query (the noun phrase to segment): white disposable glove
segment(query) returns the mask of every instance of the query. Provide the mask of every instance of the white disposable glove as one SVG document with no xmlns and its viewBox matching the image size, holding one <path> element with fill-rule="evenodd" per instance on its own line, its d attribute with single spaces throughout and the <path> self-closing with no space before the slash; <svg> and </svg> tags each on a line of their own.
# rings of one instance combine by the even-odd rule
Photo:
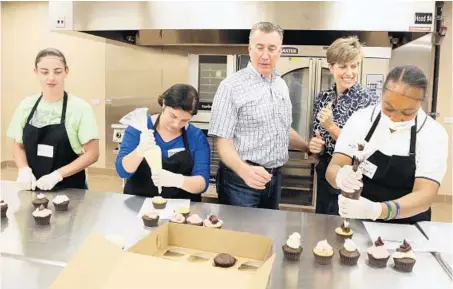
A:
<svg viewBox="0 0 453 289">
<path fill-rule="evenodd" d="M 149 130 L 141 132 L 140 137 L 140 141 L 138 146 L 136 150 L 138 156 L 140 157 L 144 157 L 144 153 L 148 150 L 154 145 L 155 145 L 155 140 L 153 132 L 153 130 Z"/>
<path fill-rule="evenodd" d="M 362 179 L 362 173 L 360 169 L 359 169 L 355 172 L 353 171 L 353 167 L 349 165 L 344 165 L 338 172 L 335 179 L 337 187 L 341 190 L 347 193 L 352 193 L 357 190 L 358 190 L 363 186 Z"/>
<path fill-rule="evenodd" d="M 20 190 L 35 190 L 36 186 L 36 179 L 30 167 L 24 167 L 18 170 L 18 175 L 16 181 L 16 182 L 19 186 Z"/>
<path fill-rule="evenodd" d="M 47 175 L 42 176 L 36 183 L 36 185 L 39 189 L 44 190 L 50 190 L 58 183 L 63 180 L 63 178 L 60 173 L 56 170 L 51 173 Z"/>
<path fill-rule="evenodd" d="M 339 195 L 338 198 L 339 212 L 340 216 L 345 218 L 356 219 L 369 219 L 374 220 L 378 219 L 382 212 L 382 208 L 380 203 L 371 201 L 363 197 L 361 197 L 357 200 L 352 199 Z"/>
<path fill-rule="evenodd" d="M 177 174 L 163 169 L 159 171 L 152 171 L 152 175 L 151 177 L 153 182 L 155 186 L 160 187 L 172 187 L 181 188 L 184 182 L 184 176 L 181 174 Z"/>
</svg>

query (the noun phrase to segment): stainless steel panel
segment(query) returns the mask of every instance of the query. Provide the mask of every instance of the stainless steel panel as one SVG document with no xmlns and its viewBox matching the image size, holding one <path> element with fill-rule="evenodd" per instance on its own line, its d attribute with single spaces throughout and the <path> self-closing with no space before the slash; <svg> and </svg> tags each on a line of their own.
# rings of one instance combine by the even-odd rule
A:
<svg viewBox="0 0 453 289">
<path fill-rule="evenodd" d="M 357 266 L 349 267 L 340 265 L 338 254 L 338 250 L 343 244 L 337 240 L 334 230 L 343 221 L 340 217 L 314 214 L 249 208 L 202 203 L 191 203 L 191 211 L 202 216 L 212 213 L 223 219 L 225 229 L 265 235 L 273 239 L 273 250 L 276 255 L 268 289 L 308 288 L 357 289 L 392 288 L 396 287 L 417 289 L 434 288 L 451 288 L 452 282 L 437 261 L 430 253 L 417 253 L 417 262 L 412 273 L 400 273 L 392 269 L 391 259 L 386 269 L 374 269 L 368 266 L 366 250 L 372 243 L 361 221 L 351 220 L 350 226 L 354 233 L 353 239 L 361 255 Z M 58 266 L 48 266 L 49 262 L 67 263 L 85 240 L 94 231 L 105 235 L 116 234 L 125 238 L 127 248 L 143 237 L 152 232 L 154 228 L 146 228 L 137 214 L 144 202 L 144 198 L 119 194 L 104 193 L 75 190 L 63 191 L 71 198 L 70 211 L 55 213 L 52 217 L 50 226 L 39 227 L 35 225 L 31 215 L 32 209 L 31 200 L 35 193 L 23 191 L 19 192 L 2 182 L 2 196 L 9 204 L 7 224 L 2 219 L 2 245 L 0 249 L 2 253 L 2 288 L 31 288 L 42 289 L 47 288 L 58 274 Z M 287 237 L 294 232 L 299 232 L 302 236 L 302 245 L 304 249 L 299 262 L 289 262 L 284 259 L 281 247 L 285 242 Z M 319 240 L 327 239 L 336 251 L 331 265 L 326 266 L 315 265 L 311 251 Z M 36 265 L 30 265 L 32 258 L 44 259 Z M 45 193 L 50 199 L 57 193 Z M 6 255 L 19 260 L 3 259 Z M 152 275 L 150 275 L 150 286 L 152 286 Z"/>
<path fill-rule="evenodd" d="M 424 36 L 397 48 L 392 51 L 392 56 L 390 60 L 390 70 L 397 66 L 404 65 L 416 65 L 421 68 L 426 75 L 429 81 L 425 99 L 422 104 L 424 111 L 429 112 L 431 108 L 432 97 L 433 75 L 433 65 L 434 49 L 432 43 L 432 36 L 433 35 L 429 34 Z"/>
<path fill-rule="evenodd" d="M 60 1 L 50 1 L 49 17 L 52 29 L 66 29 L 58 27 L 55 20 L 62 16 L 72 20 L 71 28 L 81 31 L 100 30 L 181 29 L 250 29 L 253 24 L 264 20 L 280 24 L 284 29 L 301 30 L 385 31 L 411 31 L 415 28 L 433 32 L 434 24 L 423 25 L 415 24 L 415 12 L 434 13 L 435 6 L 433 1 L 418 2 L 392 1 L 377 2 L 363 1 L 332 2 L 316 1 L 298 1 L 292 2 L 286 1 L 238 1 L 202 2 L 198 1 L 182 2 L 154 1 L 150 2 L 132 1 L 113 2 L 93 1 L 71 1 L 73 6 L 61 7 Z"/>
</svg>

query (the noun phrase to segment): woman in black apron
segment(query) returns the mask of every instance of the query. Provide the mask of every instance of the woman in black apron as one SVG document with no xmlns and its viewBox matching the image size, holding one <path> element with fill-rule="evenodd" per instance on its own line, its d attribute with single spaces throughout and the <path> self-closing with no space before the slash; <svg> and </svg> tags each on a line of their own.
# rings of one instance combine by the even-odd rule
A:
<svg viewBox="0 0 453 289">
<path fill-rule="evenodd" d="M 37 98 L 28 114 L 22 116 L 22 107 L 28 106 L 21 103 L 15 114 L 19 118 L 26 117 L 23 128 L 18 126 L 14 117 L 8 135 L 15 139 L 14 148 L 14 155 L 16 164 L 19 169 L 17 181 L 21 189 L 27 190 L 34 189 L 48 190 L 69 188 L 86 189 L 86 183 L 85 168 L 97 161 L 99 156 L 99 143 L 95 122 L 87 124 L 94 133 L 83 134 L 80 130 L 85 129 L 80 124 L 86 121 L 75 117 L 67 120 L 68 100 L 71 96 L 73 102 L 85 108 L 90 108 L 89 104 L 85 104 L 83 100 L 67 94 L 64 90 L 64 80 L 68 72 L 65 56 L 57 49 L 47 48 L 38 53 L 35 63 L 35 71 L 41 81 L 42 91 L 41 95 Z M 68 136 L 67 127 L 76 128 L 77 135 L 92 136 L 83 145 L 81 139 L 76 140 L 83 146 L 84 152 L 80 154 L 75 153 Z M 44 112 L 38 113 L 43 101 L 47 104 L 61 102 L 61 117 L 52 119 L 46 116 Z M 22 129 L 22 140 L 18 139 L 16 131 Z M 93 114 L 90 120 L 95 120 L 93 111 L 87 111 Z M 27 98 L 22 102 L 29 102 L 31 98 Z M 81 118 L 85 115 L 80 113 Z M 73 107 L 74 110 L 80 109 Z"/>
<path fill-rule="evenodd" d="M 132 127 L 128 127 L 125 132 L 116 163 L 117 172 L 123 178 L 127 178 L 124 190 L 125 194 L 153 197 L 158 195 L 158 187 L 162 188 L 161 197 L 168 198 L 189 199 L 193 201 L 201 201 L 201 193 L 207 189 L 209 182 L 210 158 L 210 151 L 206 136 L 201 130 L 188 123 L 193 115 L 197 114 L 199 99 L 198 91 L 190 85 L 179 84 L 171 87 L 159 98 L 159 103 L 163 108 L 161 113 L 148 118 L 148 125 L 149 131 L 141 132 Z M 142 154 L 154 145 L 158 145 L 162 151 L 162 170 L 158 172 L 152 172 Z"/>
<path fill-rule="evenodd" d="M 313 136 L 309 143 L 310 152 L 315 155 L 319 161 L 316 166 L 317 186 L 316 209 L 316 213 L 338 215 L 338 197 L 339 191 L 331 186 L 327 181 L 325 177 L 326 170 L 334 152 L 335 144 L 345 123 L 353 113 L 359 110 L 375 104 L 378 100 L 377 96 L 366 89 L 357 81 L 358 77 L 362 51 L 361 45 L 356 37 L 338 38 L 327 50 L 326 55 L 330 70 L 335 81 L 335 84 L 326 90 L 321 92 L 316 99 L 314 107 Z"/>
<path fill-rule="evenodd" d="M 363 176 L 363 191 L 359 200 L 353 200 L 340 196 L 338 203 L 341 216 L 349 218 L 381 220 L 397 223 L 413 224 L 417 222 L 431 220 L 431 204 L 437 194 L 445 172 L 448 153 L 448 136 L 442 126 L 427 115 L 421 108 L 421 104 L 424 99 L 428 82 L 422 70 L 415 66 L 401 66 L 393 69 L 388 75 L 384 85 L 383 104 L 352 116 L 339 140 L 332 160 L 327 171 L 327 178 L 331 184 L 344 191 L 351 192 L 362 187 L 360 180 Z M 355 172 L 351 169 L 351 157 L 354 151 L 347 148 L 354 146 L 353 139 L 357 140 L 361 137 L 366 142 L 364 154 L 360 158 L 365 159 L 359 171 Z M 389 150 L 400 151 L 396 154 L 388 154 Z M 357 134 L 354 138 L 352 130 Z M 405 152 L 401 153 L 403 147 Z"/>
</svg>

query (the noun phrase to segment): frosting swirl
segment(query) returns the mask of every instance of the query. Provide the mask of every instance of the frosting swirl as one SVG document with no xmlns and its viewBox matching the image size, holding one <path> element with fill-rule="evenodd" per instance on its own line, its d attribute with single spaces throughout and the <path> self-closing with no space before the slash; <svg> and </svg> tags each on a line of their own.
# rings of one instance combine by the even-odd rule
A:
<svg viewBox="0 0 453 289">
<path fill-rule="evenodd" d="M 332 247 L 328 244 L 327 240 L 321 240 L 323 241 L 319 241 L 314 249 L 320 252 L 329 252 L 333 251 Z"/>
<path fill-rule="evenodd" d="M 349 227 L 349 222 L 345 220 L 344 221 L 341 226 L 342 231 L 346 233 L 348 233 L 352 230 Z"/>
<path fill-rule="evenodd" d="M 50 209 L 46 209 L 43 204 L 40 207 L 35 210 L 32 214 L 35 217 L 46 217 L 52 214 L 52 211 Z"/>
<path fill-rule="evenodd" d="M 288 239 L 286 243 L 287 246 L 294 249 L 298 249 L 300 247 L 301 241 L 301 237 L 299 233 L 295 232 L 296 233 L 291 234 Z"/>
<path fill-rule="evenodd" d="M 344 245 L 344 249 L 349 252 L 353 252 L 357 250 L 357 247 L 355 243 L 350 239 L 346 239 Z"/>
<path fill-rule="evenodd" d="M 398 248 L 397 249 L 395 253 L 394 251 L 393 258 L 399 259 L 400 258 L 408 258 L 416 260 L 416 257 L 409 243 L 405 240 L 404 240 L 402 245 Z"/>
<path fill-rule="evenodd" d="M 374 244 L 375 244 L 376 247 L 383 246 L 384 246 L 384 242 L 382 240 L 380 236 L 379 236 L 377 240 L 376 240 Z"/>
<path fill-rule="evenodd" d="M 45 199 L 46 198 L 44 194 L 41 193 L 37 195 L 37 199 Z"/>
<path fill-rule="evenodd" d="M 405 240 L 404 239 L 402 246 L 401 244 L 399 248 L 397 248 L 398 253 L 399 252 L 404 252 L 402 253 L 408 252 L 412 249 L 409 243 Z"/>
<path fill-rule="evenodd" d="M 69 201 L 69 198 L 65 195 L 58 195 L 53 199 L 53 203 L 58 204 L 65 203 L 63 202 Z"/>
</svg>

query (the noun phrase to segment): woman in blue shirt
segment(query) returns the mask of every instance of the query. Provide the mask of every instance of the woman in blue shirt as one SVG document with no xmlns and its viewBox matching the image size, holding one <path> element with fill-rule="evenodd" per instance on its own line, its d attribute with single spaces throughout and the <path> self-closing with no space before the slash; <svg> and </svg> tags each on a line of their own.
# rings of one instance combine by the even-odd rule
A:
<svg viewBox="0 0 453 289">
<path fill-rule="evenodd" d="M 184 84 L 176 84 L 163 93 L 158 100 L 163 109 L 160 114 L 148 116 L 148 131 L 142 132 L 129 125 L 126 129 L 116 162 L 116 168 L 120 177 L 127 178 L 124 190 L 124 194 L 129 194 L 150 197 L 158 195 L 158 186 L 162 188 L 162 198 L 176 198 L 189 199 L 193 201 L 201 201 L 201 193 L 207 190 L 209 184 L 210 162 L 210 147 L 204 133 L 198 128 L 189 123 L 193 115 L 197 115 L 199 99 L 199 94 L 194 87 Z M 152 172 L 144 157 L 144 153 L 155 143 L 162 149 L 162 171 Z"/>
</svg>

